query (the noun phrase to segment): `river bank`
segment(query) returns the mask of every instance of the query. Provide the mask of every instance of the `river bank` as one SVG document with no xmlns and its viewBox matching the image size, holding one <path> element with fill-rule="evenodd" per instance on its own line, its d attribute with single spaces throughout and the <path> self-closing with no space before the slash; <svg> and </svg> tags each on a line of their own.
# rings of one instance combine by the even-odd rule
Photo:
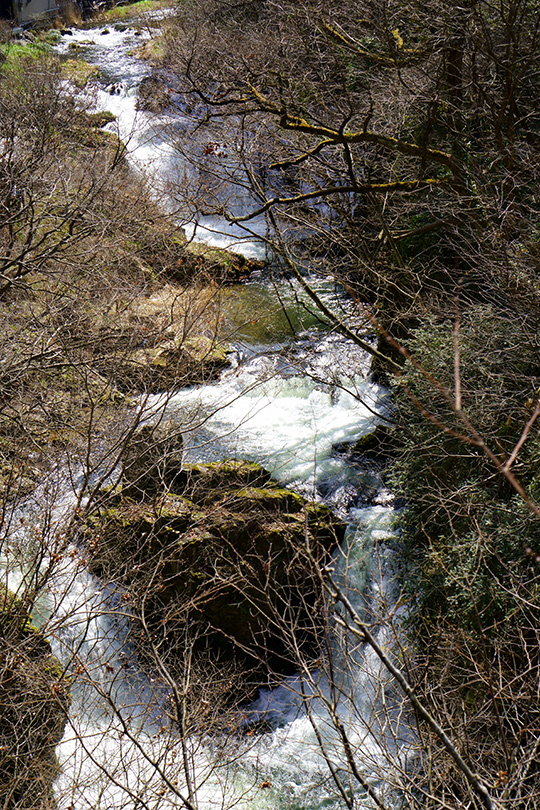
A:
<svg viewBox="0 0 540 810">
<path fill-rule="evenodd" d="M 114 132 L 103 129 L 115 116 L 88 112 L 88 101 L 75 89 L 67 95 L 62 86 L 63 66 L 43 50 L 40 57 L 11 54 L 11 68 L 2 67 L 4 161 L 12 150 L 17 168 L 4 184 L 11 214 L 3 225 L 4 250 L 1 298 L 2 332 L 1 494 L 7 502 L 30 492 L 65 452 L 78 456 L 122 419 L 140 394 L 209 379 L 227 364 L 227 342 L 219 300 L 221 286 L 245 278 L 262 264 L 228 252 L 188 244 L 182 229 L 154 203 L 146 181 L 127 163 L 125 147 Z M 27 141 L 23 150 L 12 128 L 14 124 Z M 34 106 L 34 118 L 27 117 L 27 105 Z"/>
</svg>

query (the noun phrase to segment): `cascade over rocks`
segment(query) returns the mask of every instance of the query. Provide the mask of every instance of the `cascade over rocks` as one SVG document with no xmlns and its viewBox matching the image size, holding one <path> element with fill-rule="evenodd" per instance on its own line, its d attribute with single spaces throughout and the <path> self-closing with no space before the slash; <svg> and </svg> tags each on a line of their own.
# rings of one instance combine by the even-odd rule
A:
<svg viewBox="0 0 540 810">
<path fill-rule="evenodd" d="M 324 506 L 310 502 L 273 481 L 268 472 L 255 463 L 230 460 L 207 464 L 185 465 L 179 474 L 177 467 L 179 449 L 170 453 L 171 466 L 159 471 L 152 454 L 160 446 L 155 436 L 150 450 L 145 449 L 146 431 L 142 428 L 137 440 L 142 448 L 138 461 L 150 464 L 151 472 L 131 475 L 140 470 L 128 454 L 123 476 L 129 482 L 111 493 L 99 513 L 88 516 L 81 531 L 92 552 L 91 567 L 96 574 L 119 583 L 126 589 L 136 614 L 143 613 L 147 626 L 155 629 L 156 637 L 166 639 L 165 652 L 170 667 L 184 655 L 186 632 L 191 638 L 198 637 L 195 648 L 210 650 L 212 657 L 279 673 L 289 673 L 294 662 L 293 645 L 299 644 L 307 655 L 318 654 L 324 597 L 315 568 L 329 561 L 330 552 L 343 537 L 344 525 Z M 167 482 L 171 489 L 156 491 L 157 479 Z M 149 484 L 143 493 L 141 483 Z"/>
</svg>

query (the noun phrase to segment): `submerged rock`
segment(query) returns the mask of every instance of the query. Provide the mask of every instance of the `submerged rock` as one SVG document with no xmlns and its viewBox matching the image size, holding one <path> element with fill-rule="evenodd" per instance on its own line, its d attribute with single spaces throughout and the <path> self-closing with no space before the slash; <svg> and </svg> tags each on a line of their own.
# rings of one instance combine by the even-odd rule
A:
<svg viewBox="0 0 540 810">
<path fill-rule="evenodd" d="M 380 462 L 385 461 L 395 452 L 396 446 L 395 428 L 390 425 L 377 425 L 373 430 L 351 442 L 346 442 L 332 446 L 335 454 L 341 454 L 375 460 Z"/>
<path fill-rule="evenodd" d="M 28 616 L 21 601 L 0 584 L 0 804 L 7 810 L 18 808 L 31 808 L 35 810 L 50 810 L 55 807 L 52 786 L 59 770 L 54 747 L 62 740 L 70 701 L 69 684 L 58 661 L 52 654 L 50 646 L 41 633 L 29 625 Z"/>
<path fill-rule="evenodd" d="M 172 665 L 184 655 L 187 637 L 195 649 L 211 651 L 211 655 L 281 673 L 291 672 L 299 648 L 307 655 L 317 651 L 323 626 L 324 600 L 319 568 L 329 561 L 330 552 L 342 538 L 345 526 L 324 506 L 307 501 L 272 480 L 269 473 L 258 465 L 239 461 L 186 466 L 175 480 L 175 491 L 165 492 L 152 504 L 147 497 L 136 502 L 117 490 L 98 514 L 87 518 L 84 533 L 93 552 L 92 569 L 105 578 L 120 581 L 129 593 L 136 613 L 143 610 L 146 624 L 165 640 L 164 653 Z"/>
</svg>

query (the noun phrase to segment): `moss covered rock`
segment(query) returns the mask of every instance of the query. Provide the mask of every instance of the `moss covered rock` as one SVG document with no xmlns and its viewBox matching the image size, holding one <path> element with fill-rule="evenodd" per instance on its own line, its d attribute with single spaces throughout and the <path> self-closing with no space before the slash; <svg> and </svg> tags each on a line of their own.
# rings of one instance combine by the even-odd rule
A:
<svg viewBox="0 0 540 810">
<path fill-rule="evenodd" d="M 83 532 L 93 552 L 92 567 L 97 574 L 121 582 L 130 595 L 135 611 L 144 610 L 146 622 L 167 640 L 167 654 L 182 656 L 186 631 L 200 639 L 196 646 L 210 648 L 215 655 L 269 667 L 276 672 L 289 672 L 295 657 L 295 644 L 307 651 L 317 650 L 324 600 L 316 567 L 328 562 L 331 551 L 342 538 L 344 527 L 326 507 L 305 501 L 302 497 L 272 481 L 268 472 L 255 464 L 237 461 L 186 466 L 175 482 L 175 492 L 166 492 L 154 501 L 144 500 L 134 501 L 118 491 L 111 495 L 99 514 L 87 518 Z"/>
<path fill-rule="evenodd" d="M 21 601 L 0 585 L 0 804 L 7 810 L 18 808 L 48 810 L 55 806 L 52 785 L 59 771 L 54 749 L 63 736 L 70 699 L 68 681 L 64 678 L 58 661 L 52 654 L 50 646 L 41 633 L 30 625 L 26 611 Z"/>
<path fill-rule="evenodd" d="M 177 341 L 173 339 L 164 341 L 155 346 L 144 345 L 129 354 L 116 376 L 116 385 L 122 392 L 147 392 L 158 393 L 172 389 L 212 381 L 218 378 L 221 371 L 229 365 L 228 348 L 200 335 L 197 339 Z"/>
<path fill-rule="evenodd" d="M 74 83 L 79 89 L 83 89 L 91 79 L 96 79 L 100 74 L 100 69 L 96 66 L 89 63 L 81 59 L 71 58 L 64 60 L 61 64 L 62 76 L 66 79 Z"/>
</svg>

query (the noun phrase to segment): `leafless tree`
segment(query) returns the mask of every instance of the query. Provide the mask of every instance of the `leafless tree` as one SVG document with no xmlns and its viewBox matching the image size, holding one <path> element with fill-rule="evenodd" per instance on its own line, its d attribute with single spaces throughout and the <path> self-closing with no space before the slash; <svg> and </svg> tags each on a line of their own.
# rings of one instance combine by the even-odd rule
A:
<svg viewBox="0 0 540 810">
<path fill-rule="evenodd" d="M 534 537 L 536 519 L 537 321 L 536 198 L 538 20 L 533 3 L 514 0 L 498 4 L 475 2 L 451 10 L 436 3 L 190 3 L 170 33 L 170 65 L 184 88 L 197 134 L 198 188 L 181 192 L 197 210 L 247 225 L 262 216 L 269 227 L 263 238 L 338 329 L 370 350 L 387 369 L 404 368 L 397 396 L 410 439 L 400 459 L 416 482 L 433 475 L 428 453 L 437 459 L 436 485 L 419 497 L 422 570 L 434 569 L 441 592 L 471 605 L 468 625 L 455 611 L 446 625 L 428 612 L 412 650 L 403 635 L 401 602 L 381 587 L 391 565 L 383 562 L 367 589 L 354 579 L 356 562 L 347 550 L 315 555 L 308 524 L 278 581 L 269 572 L 283 564 L 278 547 L 235 557 L 231 537 L 211 549 L 211 567 L 182 601 L 164 598 L 179 567 L 178 544 L 194 542 L 210 517 L 171 511 L 165 467 L 145 452 L 161 483 L 150 499 L 123 508 L 103 486 L 145 434 L 137 432 L 147 414 L 122 400 L 126 420 L 114 427 L 101 399 L 129 394 L 124 378 L 136 379 L 139 392 L 167 389 L 189 378 L 185 365 L 155 382 L 156 349 L 182 356 L 189 334 L 165 346 L 179 322 L 197 324 L 201 309 L 183 306 L 193 289 L 171 294 L 169 314 L 156 327 L 154 313 L 137 308 L 130 290 L 152 288 L 143 239 L 127 277 L 122 271 L 129 245 L 118 259 L 103 332 L 79 333 L 90 324 L 86 302 L 99 285 L 79 280 L 75 296 L 64 289 L 85 266 L 76 253 L 101 223 L 101 239 L 92 246 L 103 274 L 120 227 L 104 215 L 114 207 L 117 193 L 71 168 L 71 182 L 83 196 L 62 198 L 46 253 L 38 252 L 61 183 L 52 170 L 69 165 L 69 154 L 57 155 L 48 141 L 21 202 L 13 176 L 6 173 L 4 297 L 20 310 L 18 346 L 26 346 L 25 364 L 8 363 L 14 386 L 5 414 L 19 434 L 37 441 L 17 401 L 37 384 L 35 375 L 67 367 L 82 380 L 89 407 L 75 470 L 82 470 L 79 507 L 89 494 L 87 519 L 97 533 L 80 552 L 49 509 L 36 545 L 13 539 L 19 516 L 12 497 L 18 469 L 12 463 L 4 505 L 5 547 L 34 549 L 19 596 L 34 604 L 45 582 L 60 589 L 47 625 L 50 638 L 61 638 L 72 676 L 103 723 L 98 730 L 85 711 L 72 721 L 61 752 L 73 745 L 74 781 L 61 777 L 59 792 L 77 806 L 205 807 L 218 792 L 223 807 L 272 789 L 273 774 L 260 725 L 269 712 L 243 718 L 229 684 L 241 685 L 245 699 L 264 669 L 269 686 L 282 688 L 311 725 L 319 793 L 339 806 L 482 807 L 536 807 L 538 742 L 537 547 L 531 542 L 522 565 L 483 520 L 485 503 L 459 469 L 465 455 L 468 465 L 501 496 L 496 520 L 517 508 L 526 538 Z M 348 319 L 329 309 L 305 280 L 305 267 L 340 278 L 382 338 L 375 349 Z M 215 609 L 204 627 L 193 617 L 217 602 L 215 597 L 247 600 L 259 621 L 250 637 L 227 638 L 236 653 L 216 662 L 209 639 L 227 635 Z M 102 548 L 97 568 L 126 587 L 115 594 L 82 572 L 107 518 L 120 537 L 109 559 Z M 488 612 L 496 598 L 481 592 L 490 577 L 505 594 L 508 624 Z M 54 279 L 46 306 L 32 302 L 32 282 Z M 137 243 L 145 231 L 136 217 L 120 223 Z M 146 650 L 146 677 L 130 655 L 130 643 Z M 242 213 L 229 204 L 240 186 L 252 208 Z M 31 310 L 40 317 L 38 351 L 27 324 Z M 438 542 L 449 523 L 455 543 L 450 554 Z M 14 135 L 5 154 L 8 169 L 22 143 Z M 146 478 L 126 471 L 123 479 L 134 491 Z M 287 679 L 268 641 L 297 675 Z M 164 544 L 155 526 L 159 519 L 173 532 Z M 482 357 L 483 333 L 489 329 L 489 364 Z M 114 172 L 123 171 L 117 145 L 112 146 Z M 163 251 L 168 268 L 186 259 Z M 185 480 L 176 496 L 195 498 Z M 47 188 L 47 206 L 40 207 L 37 189 Z M 45 401 L 47 436 L 54 410 Z M 66 627 L 75 627 L 73 645 L 65 643 Z M 146 328 L 152 345 L 136 346 Z M 141 189 L 130 189 L 136 212 Z M 122 539 L 121 521 L 135 533 Z M 371 697 L 366 710 L 358 683 Z M 80 600 L 70 604 L 68 581 Z M 151 602 L 162 593 L 161 615 Z M 240 778 L 239 759 L 249 766 Z"/>
</svg>

